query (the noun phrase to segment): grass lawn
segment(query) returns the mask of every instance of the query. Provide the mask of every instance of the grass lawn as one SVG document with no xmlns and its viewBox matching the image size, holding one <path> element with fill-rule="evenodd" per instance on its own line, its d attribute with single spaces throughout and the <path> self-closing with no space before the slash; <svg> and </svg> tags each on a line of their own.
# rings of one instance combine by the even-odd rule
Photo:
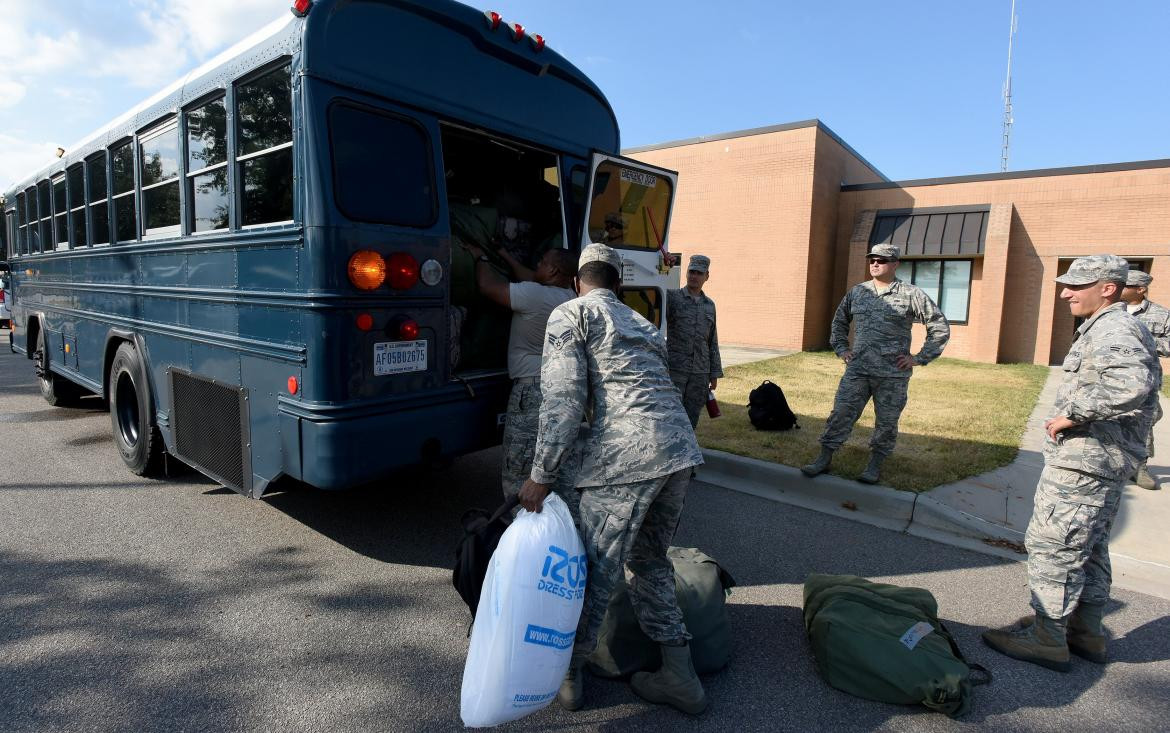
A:
<svg viewBox="0 0 1170 733">
<path fill-rule="evenodd" d="M 1049 373 L 1046 367 L 1027 364 L 986 364 L 943 358 L 925 367 L 916 367 L 909 384 L 909 400 L 900 420 L 897 448 L 884 465 L 882 483 L 901 490 L 922 491 L 1010 463 L 1015 457 L 1025 423 Z M 727 368 L 717 390 L 723 417 L 712 421 L 703 414 L 697 432 L 701 446 L 796 467 L 811 461 L 819 452 L 819 439 L 845 365 L 830 352 L 803 353 Z M 747 418 L 748 393 L 766 379 L 781 385 L 802 429 L 783 432 L 756 431 Z M 858 422 L 848 442 L 836 453 L 829 473 L 855 479 L 867 464 L 874 417 L 871 402 Z"/>
</svg>

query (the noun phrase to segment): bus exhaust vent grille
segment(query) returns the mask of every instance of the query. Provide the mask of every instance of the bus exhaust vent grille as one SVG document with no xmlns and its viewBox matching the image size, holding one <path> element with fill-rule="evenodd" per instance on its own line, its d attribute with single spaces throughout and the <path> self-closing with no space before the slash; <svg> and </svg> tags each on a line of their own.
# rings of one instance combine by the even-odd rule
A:
<svg viewBox="0 0 1170 733">
<path fill-rule="evenodd" d="M 249 495 L 251 490 L 248 407 L 247 390 L 238 386 L 230 385 L 175 369 L 168 369 L 172 398 L 172 412 L 169 419 L 174 432 L 177 457 L 234 490 Z"/>
</svg>

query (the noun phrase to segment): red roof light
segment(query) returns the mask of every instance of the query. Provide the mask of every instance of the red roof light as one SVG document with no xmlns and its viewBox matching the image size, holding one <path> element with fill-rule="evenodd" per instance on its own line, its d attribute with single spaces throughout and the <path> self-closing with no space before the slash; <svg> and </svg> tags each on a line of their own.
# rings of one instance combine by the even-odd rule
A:
<svg viewBox="0 0 1170 733">
<path fill-rule="evenodd" d="M 309 11 L 312 5 L 312 0 L 294 0 L 291 10 L 292 10 L 293 14 L 299 17 L 304 17 Z"/>
<path fill-rule="evenodd" d="M 545 40 L 542 35 L 538 34 L 533 34 L 529 37 L 535 50 L 539 52 L 543 50 L 545 46 Z"/>
<path fill-rule="evenodd" d="M 491 31 L 496 31 L 502 22 L 502 17 L 498 12 L 492 11 L 485 11 L 485 18 Z"/>
<path fill-rule="evenodd" d="M 525 35 L 525 27 L 519 23 L 513 23 L 511 27 L 512 31 L 512 37 L 514 42 L 517 42 L 523 39 Z"/>
</svg>

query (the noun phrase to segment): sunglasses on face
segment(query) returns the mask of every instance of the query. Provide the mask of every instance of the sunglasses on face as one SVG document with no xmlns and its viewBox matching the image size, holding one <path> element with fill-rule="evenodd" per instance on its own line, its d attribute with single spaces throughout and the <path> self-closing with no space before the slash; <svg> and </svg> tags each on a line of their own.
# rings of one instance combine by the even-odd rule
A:
<svg viewBox="0 0 1170 733">
<path fill-rule="evenodd" d="M 868 264 L 879 264 L 883 265 L 888 264 L 896 261 L 891 259 L 881 258 L 872 258 L 868 259 Z"/>
</svg>

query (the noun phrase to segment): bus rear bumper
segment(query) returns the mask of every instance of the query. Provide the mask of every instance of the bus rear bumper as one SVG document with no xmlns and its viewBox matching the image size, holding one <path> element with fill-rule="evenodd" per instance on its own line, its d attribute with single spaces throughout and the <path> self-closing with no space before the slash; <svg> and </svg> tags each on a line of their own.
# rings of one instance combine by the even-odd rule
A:
<svg viewBox="0 0 1170 733">
<path fill-rule="evenodd" d="M 397 470 L 441 457 L 452 457 L 500 444 L 510 383 L 506 379 L 476 385 L 473 397 L 461 388 L 459 399 L 439 400 L 426 404 L 355 415 L 310 415 L 305 408 L 289 411 L 282 403 L 280 421 L 286 474 L 321 489 L 344 489 L 374 482 Z"/>
</svg>

